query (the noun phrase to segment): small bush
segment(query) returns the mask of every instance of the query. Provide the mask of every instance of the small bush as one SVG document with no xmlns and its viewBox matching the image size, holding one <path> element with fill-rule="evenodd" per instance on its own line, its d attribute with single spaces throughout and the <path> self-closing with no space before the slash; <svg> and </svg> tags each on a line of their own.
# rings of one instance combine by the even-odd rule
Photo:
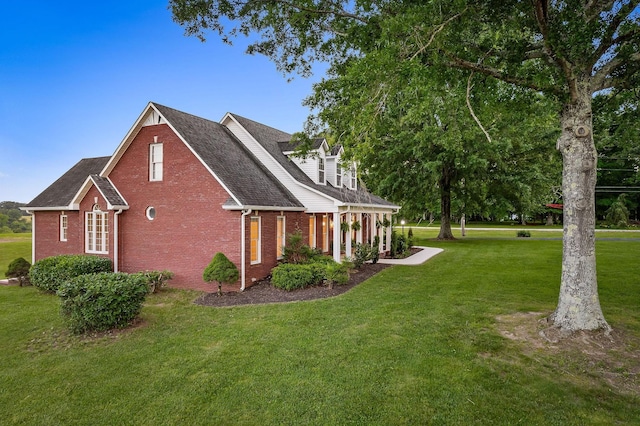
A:
<svg viewBox="0 0 640 426">
<path fill-rule="evenodd" d="M 373 259 L 375 251 L 377 254 L 377 250 L 372 248 L 369 244 L 363 244 L 357 243 L 355 246 L 353 261 L 355 267 L 359 268 L 366 262 Z"/>
<path fill-rule="evenodd" d="M 140 274 L 110 273 L 103 272 L 94 274 L 86 274 L 75 277 L 60 285 L 57 294 L 61 299 L 61 311 L 70 330 L 77 334 L 96 331 L 105 331 L 110 329 L 126 327 L 139 313 L 148 291 L 146 278 Z"/>
<path fill-rule="evenodd" d="M 80 275 L 113 271 L 112 261 L 108 258 L 86 255 L 61 255 L 42 259 L 34 263 L 29 272 L 29 278 L 32 284 L 41 290 L 52 293 L 56 292 L 62 283 Z"/>
<path fill-rule="evenodd" d="M 410 227 L 407 234 L 407 249 L 410 250 L 413 246 L 414 235 L 413 232 L 412 228 Z"/>
<path fill-rule="evenodd" d="M 31 265 L 28 261 L 21 257 L 12 261 L 9 265 L 5 275 L 8 278 L 17 278 L 20 286 L 29 285 L 29 278 L 28 276 Z"/>
<path fill-rule="evenodd" d="M 315 275 L 309 264 L 283 264 L 276 267 L 272 270 L 272 277 L 271 282 L 274 287 L 289 291 L 314 285 Z"/>
<path fill-rule="evenodd" d="M 143 271 L 138 274 L 146 279 L 147 284 L 150 293 L 155 293 L 159 292 L 161 288 L 165 287 L 167 281 L 173 279 L 175 273 L 168 271 Z"/>
<path fill-rule="evenodd" d="M 214 281 L 218 283 L 218 294 L 221 295 L 221 287 L 224 282 L 230 284 L 236 282 L 239 278 L 239 272 L 236 266 L 222 253 L 218 252 L 214 256 L 212 260 L 203 272 L 203 281 L 210 282 Z"/>
<path fill-rule="evenodd" d="M 349 272 L 348 274 L 349 267 L 349 263 L 341 263 L 333 262 L 332 264 L 326 265 L 325 270 L 325 278 L 330 289 L 334 284 L 341 285 L 347 284 L 349 280 Z"/>
<path fill-rule="evenodd" d="M 285 247 L 284 248 L 283 263 L 301 264 L 308 263 L 318 256 L 319 251 L 313 249 L 304 243 L 303 235 L 301 231 L 296 232 L 288 235 Z"/>
<path fill-rule="evenodd" d="M 520 230 L 518 231 L 517 232 L 517 237 L 530 237 L 531 235 L 529 231 L 524 230 Z"/>
<path fill-rule="evenodd" d="M 373 264 L 375 264 L 378 262 L 380 253 L 380 239 L 378 235 L 375 235 L 374 238 L 372 248 L 372 257 L 371 259 Z"/>
</svg>

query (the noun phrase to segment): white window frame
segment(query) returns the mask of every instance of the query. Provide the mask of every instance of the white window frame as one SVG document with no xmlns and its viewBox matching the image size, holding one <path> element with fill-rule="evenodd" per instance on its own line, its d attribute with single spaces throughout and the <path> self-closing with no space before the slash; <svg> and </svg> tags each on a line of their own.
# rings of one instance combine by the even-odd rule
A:
<svg viewBox="0 0 640 426">
<path fill-rule="evenodd" d="M 277 259 L 282 259 L 284 256 L 284 250 L 286 242 L 286 216 L 277 216 L 276 231 L 276 247 Z M 281 234 L 278 234 L 279 229 L 281 230 Z"/>
<path fill-rule="evenodd" d="M 261 216 L 252 216 L 250 219 L 250 265 L 261 264 Z M 252 225 L 254 221 L 257 221 L 258 227 L 258 233 L 256 241 L 257 259 L 253 261 L 251 254 L 251 250 L 253 246 Z"/>
<path fill-rule="evenodd" d="M 154 143 L 149 145 L 149 181 L 163 181 L 163 143 Z"/>
<path fill-rule="evenodd" d="M 108 254 L 109 252 L 108 212 L 102 212 L 96 204 L 92 211 L 85 212 L 85 253 Z"/>
<path fill-rule="evenodd" d="M 325 165 L 325 161 L 324 157 L 320 156 L 318 158 L 318 183 L 324 185 L 326 182 L 326 175 L 325 170 L 326 166 Z"/>
<path fill-rule="evenodd" d="M 68 239 L 68 216 L 64 213 L 60 215 L 60 241 L 65 243 Z"/>
<path fill-rule="evenodd" d="M 340 188 L 341 186 L 342 188 L 342 168 L 338 159 L 336 161 L 336 187 Z"/>
<path fill-rule="evenodd" d="M 357 189 L 357 175 L 355 166 L 352 166 L 350 169 L 350 188 L 354 190 Z"/>
<path fill-rule="evenodd" d="M 316 237 L 316 228 L 317 224 L 315 215 L 310 215 L 309 218 L 309 246 L 312 248 L 316 248 L 317 244 Z"/>
</svg>

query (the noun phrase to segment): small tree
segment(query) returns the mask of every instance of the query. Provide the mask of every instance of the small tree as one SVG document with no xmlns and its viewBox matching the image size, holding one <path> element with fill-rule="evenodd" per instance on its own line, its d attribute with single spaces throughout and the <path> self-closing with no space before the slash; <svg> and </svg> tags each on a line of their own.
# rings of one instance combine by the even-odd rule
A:
<svg viewBox="0 0 640 426">
<path fill-rule="evenodd" d="M 606 213 L 606 222 L 611 226 L 623 228 L 629 226 L 629 212 L 625 204 L 626 194 L 623 193 L 613 202 L 609 208 Z"/>
<path fill-rule="evenodd" d="M 221 296 L 221 287 L 224 282 L 228 284 L 233 283 L 239 279 L 239 272 L 236 266 L 222 253 L 218 251 L 215 255 L 209 265 L 204 269 L 203 276 L 204 281 L 209 282 L 216 281 L 218 285 L 218 295 Z"/>
<path fill-rule="evenodd" d="M 29 284 L 28 275 L 31 265 L 28 261 L 21 257 L 12 261 L 9 265 L 7 270 L 5 274 L 7 278 L 17 278 L 20 286 L 27 285 Z"/>
</svg>

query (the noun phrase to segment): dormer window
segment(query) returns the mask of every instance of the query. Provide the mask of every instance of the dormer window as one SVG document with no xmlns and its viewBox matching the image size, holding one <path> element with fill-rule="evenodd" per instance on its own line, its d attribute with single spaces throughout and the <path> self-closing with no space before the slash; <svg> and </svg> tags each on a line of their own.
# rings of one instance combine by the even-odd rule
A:
<svg viewBox="0 0 640 426">
<path fill-rule="evenodd" d="M 336 187 L 340 188 L 342 185 L 342 169 L 340 164 L 339 161 L 336 161 Z"/>
<path fill-rule="evenodd" d="M 325 159 L 322 157 L 318 157 L 318 182 L 321 184 L 325 184 L 326 180 L 325 179 Z"/>
<path fill-rule="evenodd" d="M 357 175 L 355 165 L 352 165 L 349 169 L 349 183 L 348 181 L 349 188 L 354 190 L 357 189 Z"/>
</svg>

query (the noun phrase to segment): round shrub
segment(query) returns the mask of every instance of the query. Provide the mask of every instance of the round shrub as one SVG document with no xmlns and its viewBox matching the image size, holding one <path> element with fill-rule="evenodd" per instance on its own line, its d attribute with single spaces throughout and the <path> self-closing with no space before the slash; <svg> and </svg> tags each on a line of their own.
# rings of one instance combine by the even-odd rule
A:
<svg viewBox="0 0 640 426">
<path fill-rule="evenodd" d="M 21 257 L 12 261 L 9 265 L 5 275 L 8 278 L 17 278 L 20 286 L 27 285 L 29 284 L 28 276 L 31 265 L 26 259 Z"/>
<path fill-rule="evenodd" d="M 104 331 L 109 329 L 126 327 L 139 313 L 148 291 L 147 278 L 139 274 L 113 273 L 101 273 L 80 275 L 60 285 L 57 294 L 61 299 L 61 310 L 69 328 L 72 332 L 77 334 L 95 331 Z"/>
<path fill-rule="evenodd" d="M 70 279 L 81 275 L 102 272 L 109 272 L 113 271 L 112 261 L 108 258 L 86 255 L 60 255 L 42 259 L 34 263 L 30 270 L 29 275 L 30 280 L 33 285 L 46 292 L 55 293 L 62 283 Z"/>
<path fill-rule="evenodd" d="M 276 267 L 272 270 L 272 277 L 271 282 L 273 286 L 289 291 L 306 287 L 318 284 L 323 279 L 324 273 L 324 265 L 314 264 L 283 264 Z"/>
</svg>

